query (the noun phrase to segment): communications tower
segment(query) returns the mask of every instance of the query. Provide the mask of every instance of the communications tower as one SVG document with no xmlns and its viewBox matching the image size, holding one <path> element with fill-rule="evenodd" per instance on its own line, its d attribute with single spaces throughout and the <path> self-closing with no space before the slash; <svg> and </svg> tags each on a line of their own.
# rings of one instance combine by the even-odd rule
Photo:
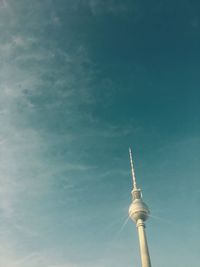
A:
<svg viewBox="0 0 200 267">
<path fill-rule="evenodd" d="M 130 160 L 132 177 L 133 179 L 133 189 L 131 193 L 132 193 L 132 202 L 129 208 L 129 216 L 136 224 L 136 225 L 138 232 L 139 241 L 141 258 L 142 267 L 151 267 L 150 255 L 149 254 L 148 245 L 145 230 L 145 223 L 144 223 L 148 218 L 149 214 L 150 214 L 148 206 L 145 204 L 142 198 L 142 194 L 141 189 L 137 188 L 136 179 L 133 164 L 132 153 L 130 148 L 129 147 Z"/>
</svg>

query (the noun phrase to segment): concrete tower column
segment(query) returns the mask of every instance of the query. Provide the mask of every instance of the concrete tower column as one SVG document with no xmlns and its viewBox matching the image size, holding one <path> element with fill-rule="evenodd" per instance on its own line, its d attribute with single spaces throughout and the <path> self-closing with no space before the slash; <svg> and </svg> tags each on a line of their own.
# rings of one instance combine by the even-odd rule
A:
<svg viewBox="0 0 200 267">
<path fill-rule="evenodd" d="M 145 224 L 142 219 L 138 219 L 136 226 L 137 226 L 138 232 L 139 241 L 140 249 L 141 259 L 142 267 L 151 267 L 151 263 L 150 258 L 148 247 L 146 235 L 145 230 Z"/>
</svg>

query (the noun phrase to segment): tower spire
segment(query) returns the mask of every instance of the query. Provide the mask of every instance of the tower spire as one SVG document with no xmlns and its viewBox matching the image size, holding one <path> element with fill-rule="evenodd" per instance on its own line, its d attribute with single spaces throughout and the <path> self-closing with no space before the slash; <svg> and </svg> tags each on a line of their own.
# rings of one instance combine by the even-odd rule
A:
<svg viewBox="0 0 200 267">
<path fill-rule="evenodd" d="M 136 179 L 135 174 L 133 163 L 132 152 L 130 146 L 129 148 L 130 161 L 131 167 L 131 171 L 133 182 L 133 189 L 137 189 Z"/>
</svg>

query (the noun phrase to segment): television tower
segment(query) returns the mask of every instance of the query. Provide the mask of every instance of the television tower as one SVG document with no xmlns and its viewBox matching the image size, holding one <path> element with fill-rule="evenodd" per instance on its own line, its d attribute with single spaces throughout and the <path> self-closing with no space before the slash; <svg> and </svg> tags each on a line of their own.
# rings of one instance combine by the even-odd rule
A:
<svg viewBox="0 0 200 267">
<path fill-rule="evenodd" d="M 148 206 L 143 202 L 141 189 L 137 188 L 136 179 L 133 164 L 132 153 L 130 148 L 129 147 L 130 160 L 132 177 L 133 179 L 133 189 L 131 193 L 132 193 L 132 202 L 129 208 L 129 216 L 136 224 L 138 232 L 140 249 L 142 267 L 151 267 L 151 263 L 150 258 L 147 241 L 145 230 L 145 223 L 144 223 L 148 218 L 150 212 Z"/>
</svg>

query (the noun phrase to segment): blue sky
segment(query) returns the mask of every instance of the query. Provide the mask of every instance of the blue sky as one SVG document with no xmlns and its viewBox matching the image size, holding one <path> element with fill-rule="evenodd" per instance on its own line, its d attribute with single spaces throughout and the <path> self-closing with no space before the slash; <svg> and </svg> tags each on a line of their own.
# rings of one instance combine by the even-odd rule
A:
<svg viewBox="0 0 200 267">
<path fill-rule="evenodd" d="M 147 224 L 147 232 L 153 266 L 172 267 L 196 266 L 199 261 L 199 218 L 200 182 L 199 178 L 200 166 L 200 123 L 199 118 L 200 86 L 200 19 L 199 15 L 200 7 L 198 1 L 172 1 L 156 0 L 152 1 L 82 0 L 33 0 L 0 0 L 0 167 L 0 266 L 9 267 L 102 267 L 140 266 L 138 242 L 135 226 L 131 221 L 127 221 L 128 209 L 131 199 L 131 180 L 128 147 L 133 147 L 135 168 L 138 183 L 142 188 L 144 198 L 151 210 L 151 216 Z"/>
</svg>

